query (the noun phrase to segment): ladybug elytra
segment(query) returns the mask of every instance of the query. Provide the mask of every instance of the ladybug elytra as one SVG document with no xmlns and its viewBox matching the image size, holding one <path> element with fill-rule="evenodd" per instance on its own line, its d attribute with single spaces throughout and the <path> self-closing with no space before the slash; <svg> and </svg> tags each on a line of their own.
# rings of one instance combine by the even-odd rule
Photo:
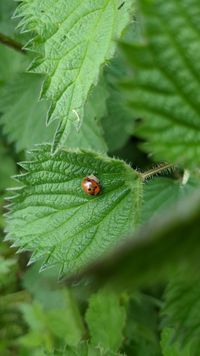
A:
<svg viewBox="0 0 200 356">
<path fill-rule="evenodd" d="M 101 188 L 99 179 L 95 176 L 93 175 L 89 175 L 91 176 L 88 176 L 83 179 L 81 184 L 83 189 L 86 194 L 91 195 L 97 195 L 101 192 Z"/>
</svg>

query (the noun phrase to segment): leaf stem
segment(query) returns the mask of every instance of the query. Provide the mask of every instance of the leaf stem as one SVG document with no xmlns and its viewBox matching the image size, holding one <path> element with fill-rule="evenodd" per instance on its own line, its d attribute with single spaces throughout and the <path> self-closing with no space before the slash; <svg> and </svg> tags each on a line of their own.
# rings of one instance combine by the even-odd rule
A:
<svg viewBox="0 0 200 356">
<path fill-rule="evenodd" d="M 16 50 L 21 53 L 25 54 L 25 50 L 23 48 L 22 44 L 20 44 L 20 43 L 5 35 L 1 33 L 0 34 L 0 43 L 1 43 Z"/>
<path fill-rule="evenodd" d="M 162 164 L 158 166 L 147 171 L 143 173 L 141 173 L 141 176 L 143 181 L 147 179 L 164 171 L 170 169 L 174 167 L 174 165 L 170 164 Z"/>
</svg>

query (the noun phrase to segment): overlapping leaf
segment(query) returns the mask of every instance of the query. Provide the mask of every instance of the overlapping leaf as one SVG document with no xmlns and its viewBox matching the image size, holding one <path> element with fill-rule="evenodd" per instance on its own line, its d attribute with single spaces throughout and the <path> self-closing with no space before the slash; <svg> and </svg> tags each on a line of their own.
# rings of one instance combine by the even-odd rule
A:
<svg viewBox="0 0 200 356">
<path fill-rule="evenodd" d="M 24 71 L 27 66 L 29 62 L 27 57 L 26 57 L 20 53 L 10 48 L 4 46 L 4 45 L 0 44 L 0 86 L 5 83 L 9 80 L 12 80 L 14 75 L 16 75 L 16 73 L 20 71 Z"/>
<path fill-rule="evenodd" d="M 122 31 L 128 23 L 133 3 L 131 0 L 126 1 L 123 7 L 119 8 L 121 1 L 117 0 L 105 0 L 85 1 L 75 0 L 68 2 L 61 0 L 57 2 L 53 0 L 45 0 L 41 2 L 40 0 L 24 0 L 19 6 L 16 16 L 23 16 L 20 24 L 23 30 L 29 30 L 35 32 L 37 35 L 34 40 L 33 47 L 40 55 L 32 66 L 33 71 L 47 74 L 47 78 L 44 84 L 43 93 L 52 103 L 49 113 L 49 120 L 59 119 L 59 124 L 54 142 L 53 151 L 65 144 L 67 136 L 71 130 L 73 123 L 80 127 L 82 120 L 85 102 L 91 86 L 97 81 L 101 65 L 112 56 L 115 46 L 115 41 L 120 35 Z"/>
<path fill-rule="evenodd" d="M 119 53 L 117 55 L 113 60 L 109 66 L 105 71 L 105 78 L 106 78 L 109 95 L 107 102 L 107 113 L 104 117 L 102 121 L 104 132 L 105 138 L 110 152 L 112 152 L 119 149 L 123 147 L 128 140 L 131 132 L 133 132 L 134 123 L 134 119 L 131 111 L 127 106 L 122 93 L 118 89 L 118 83 L 124 76 L 128 74 L 127 67 L 124 60 L 123 61 Z M 133 29 L 131 32 L 134 37 Z"/>
<path fill-rule="evenodd" d="M 108 351 L 104 351 L 100 348 L 99 347 L 95 347 L 91 345 L 86 341 L 82 341 L 77 347 L 70 347 L 66 346 L 63 350 L 56 350 L 48 355 L 51 356 L 81 356 L 122 356 L 122 354 L 120 353 L 115 353 L 109 350 Z"/>
<path fill-rule="evenodd" d="M 154 219 L 145 226 L 129 240 L 122 245 L 107 256 L 92 264 L 80 276 L 94 276 L 102 282 L 112 281 L 117 287 L 121 286 L 146 285 L 161 280 L 167 279 L 171 273 L 176 267 L 188 261 L 194 270 L 199 270 L 199 255 L 200 251 L 199 236 L 200 202 L 200 193 L 199 191 L 191 197 L 179 203 L 175 211 L 171 209 L 163 216 L 158 219 Z"/>
<path fill-rule="evenodd" d="M 193 194 L 196 189 L 200 188 L 199 178 L 195 177 L 190 177 L 186 183 L 180 178 L 179 179 L 175 179 L 164 177 L 158 177 L 153 179 L 146 182 L 144 186 L 144 190 L 142 212 L 142 220 L 145 221 L 154 216 L 158 218 L 163 214 L 161 213 L 167 213 L 172 207 L 175 211 L 180 200 Z"/>
<path fill-rule="evenodd" d="M 135 228 L 139 221 L 139 215 L 142 185 L 140 175 L 121 161 L 92 153 L 59 151 L 56 155 L 51 156 L 49 146 L 44 146 L 35 150 L 31 161 L 21 164 L 28 171 L 17 177 L 22 182 L 23 186 L 13 201 L 7 223 L 8 239 L 12 239 L 17 247 L 34 251 L 32 261 L 42 258 L 46 265 L 58 264 L 65 271 L 75 271 L 105 251 L 111 246 L 116 245 L 122 237 Z M 95 174 L 100 180 L 102 188 L 101 194 L 91 197 L 82 191 L 81 182 L 84 176 Z"/>
<path fill-rule="evenodd" d="M 106 289 L 99 290 L 97 294 L 92 295 L 90 299 L 89 307 L 86 313 L 86 319 L 89 329 L 91 337 L 91 345 L 98 346 L 104 350 L 111 350 L 115 352 L 117 351 L 121 345 L 123 338 L 123 330 L 125 325 L 126 315 L 126 310 L 124 305 L 120 305 L 120 295 L 119 295 Z"/>
<path fill-rule="evenodd" d="M 164 322 L 167 327 L 172 328 L 171 336 L 172 344 L 174 340 L 183 348 L 188 348 L 192 347 L 191 355 L 198 356 L 200 344 L 199 340 L 200 324 L 200 290 L 199 273 L 188 273 L 188 270 L 183 269 L 174 275 L 167 287 L 163 309 L 164 318 Z"/>
<path fill-rule="evenodd" d="M 10 178 L 10 176 L 14 175 L 16 172 L 16 168 L 15 163 L 12 157 L 10 157 L 9 152 L 5 146 L 0 142 L 0 159 L 1 163 L 0 168 L 0 189 L 1 193 L 3 191 L 9 186 L 13 184 L 13 182 Z"/>
<path fill-rule="evenodd" d="M 4 257 L 0 256 L 0 288 L 2 288 L 8 279 L 8 275 L 10 275 L 12 271 L 13 266 L 17 265 L 16 264 L 16 260 L 14 258 L 10 258 L 6 259 Z"/>
<path fill-rule="evenodd" d="M 45 101 L 38 102 L 38 97 L 42 82 L 42 77 L 34 74 L 18 74 L 13 80 L 7 83 L 1 91 L 0 104 L 0 109 L 3 114 L 0 119 L 0 123 L 3 124 L 3 131 L 8 137 L 8 141 L 15 143 L 17 151 L 32 148 L 34 144 L 46 142 L 52 142 L 53 139 L 54 127 L 46 127 L 45 123 L 47 110 L 48 110 L 48 103 Z"/>
<path fill-rule="evenodd" d="M 167 327 L 163 329 L 161 336 L 161 342 L 162 352 L 163 356 L 188 356 L 193 355 L 191 352 L 190 345 L 185 348 L 181 347 L 181 346 L 178 342 L 174 342 L 174 333 L 172 328 L 167 328 Z"/>
<path fill-rule="evenodd" d="M 0 33 L 3 33 L 4 35 L 11 36 L 12 38 L 17 36 L 15 29 L 16 25 L 16 21 L 10 18 L 12 17 L 17 5 L 14 1 L 10 0 L 5 0 L 7 1 L 1 1 L 0 4 Z"/>
<path fill-rule="evenodd" d="M 149 356 L 161 356 L 160 348 L 159 343 L 159 327 L 158 300 L 151 295 L 139 293 L 134 289 L 133 294 L 130 298 L 128 305 L 126 326 L 124 332 L 124 345 L 123 350 L 126 355 Z"/>
<path fill-rule="evenodd" d="M 73 128 L 68 138 L 65 147 L 69 148 L 77 149 L 75 148 L 94 150 L 100 152 L 107 152 L 107 145 L 105 141 L 101 118 L 104 116 L 107 111 L 106 103 L 108 95 L 107 88 L 102 79 L 98 84 L 92 91 L 88 97 L 85 107 L 84 114 L 84 119 L 81 128 L 78 132 L 75 128 Z"/>
<path fill-rule="evenodd" d="M 47 352 L 49 346 L 57 342 L 58 344 L 64 342 L 71 346 L 74 346 L 78 344 L 83 334 L 84 330 L 80 316 L 72 300 L 70 292 L 66 289 L 61 289 L 59 292 L 57 289 L 57 304 L 55 299 L 55 305 L 46 309 L 44 305 L 34 300 L 31 304 L 26 304 L 24 303 L 20 305 L 20 309 L 23 315 L 24 320 L 29 327 L 29 331 L 20 338 L 20 344 L 24 346 L 29 350 L 36 349 L 40 350 L 42 345 Z M 53 299 L 48 290 L 46 290 L 46 298 Z"/>
<path fill-rule="evenodd" d="M 14 142 L 18 151 L 25 149 L 30 149 L 34 144 L 46 142 L 52 142 L 55 128 L 55 123 L 47 128 L 45 124 L 48 108 L 48 101 L 38 101 L 39 91 L 40 91 L 43 79 L 40 75 L 30 74 L 24 74 L 20 73 L 2 87 L 0 94 L 0 110 L 3 114 L 0 120 L 3 126 L 3 131 L 7 136 L 9 142 Z M 100 82 L 90 94 L 85 107 L 84 120 L 83 124 L 79 133 L 74 127 L 67 141 L 66 148 L 92 149 L 101 152 L 107 152 L 107 146 L 103 136 L 103 131 L 100 120 L 106 111 L 106 102 L 108 94 L 105 85 Z"/>
<path fill-rule="evenodd" d="M 144 18 L 145 30 L 144 41 L 138 44 L 124 45 L 124 49 L 134 71 L 134 76 L 125 86 L 129 102 L 135 116 L 143 119 L 138 133 L 148 141 L 143 144 L 144 149 L 153 154 L 158 159 L 181 163 L 186 166 L 200 165 L 200 102 L 199 98 L 200 80 L 200 27 L 199 23 L 200 5 L 198 0 L 189 1 L 185 0 L 154 1 L 140 0 L 141 12 Z"/>
</svg>

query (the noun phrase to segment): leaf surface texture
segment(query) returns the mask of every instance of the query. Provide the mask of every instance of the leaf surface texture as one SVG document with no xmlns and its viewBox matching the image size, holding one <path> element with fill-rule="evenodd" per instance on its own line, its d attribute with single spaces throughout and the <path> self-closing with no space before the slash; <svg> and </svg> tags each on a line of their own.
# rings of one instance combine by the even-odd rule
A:
<svg viewBox="0 0 200 356">
<path fill-rule="evenodd" d="M 129 232 L 134 230 L 139 222 L 139 215 L 142 187 L 141 179 L 138 173 L 123 162 L 90 152 L 59 151 L 56 155 L 50 155 L 50 145 L 34 150 L 31 162 L 25 162 L 21 164 L 27 171 L 16 178 L 24 185 L 14 198 L 8 220 L 8 235 L 21 250 L 26 249 L 34 251 L 31 261 L 35 261 L 41 257 L 46 260 L 45 265 L 59 264 L 63 271 L 74 271 L 83 266 L 87 262 L 106 251 L 110 247 L 117 244 L 121 238 Z M 101 194 L 94 196 L 87 195 L 82 189 L 81 184 L 83 177 L 94 174 L 99 178 L 101 186 Z"/>
<path fill-rule="evenodd" d="M 52 103 L 48 116 L 50 121 L 58 118 L 59 122 L 54 142 L 53 151 L 64 145 L 73 125 L 80 128 L 84 111 L 84 107 L 87 97 L 92 85 L 96 84 L 99 74 L 101 65 L 103 64 L 113 55 L 116 41 L 120 36 L 122 31 L 128 23 L 133 3 L 132 0 L 128 0 L 120 10 L 118 8 L 121 2 L 117 0 L 103 0 L 87 1 L 74 0 L 69 2 L 64 0 L 55 1 L 53 0 L 24 0 L 19 6 L 15 16 L 23 16 L 20 25 L 22 30 L 30 30 L 37 34 L 33 41 L 32 48 L 40 54 L 31 67 L 32 71 L 46 74 L 47 78 L 44 84 L 42 95 L 48 98 Z"/>
</svg>

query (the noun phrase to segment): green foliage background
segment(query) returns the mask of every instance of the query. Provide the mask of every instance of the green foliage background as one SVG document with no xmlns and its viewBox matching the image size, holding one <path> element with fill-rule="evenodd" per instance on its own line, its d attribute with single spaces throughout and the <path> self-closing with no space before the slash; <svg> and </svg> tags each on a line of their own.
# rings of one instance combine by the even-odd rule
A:
<svg viewBox="0 0 200 356">
<path fill-rule="evenodd" d="M 0 355 L 39 356 L 52 355 L 87 356 L 161 356 L 199 356 L 200 342 L 199 279 L 200 163 L 200 101 L 199 97 L 200 81 L 200 5 L 198 0 L 139 0 L 101 0 L 89 1 L 22 0 L 18 4 L 11 0 L 2 0 L 0 4 L 0 246 Z M 85 194 L 81 187 L 81 179 L 94 173 L 100 180 L 101 193 L 95 197 Z"/>
</svg>

